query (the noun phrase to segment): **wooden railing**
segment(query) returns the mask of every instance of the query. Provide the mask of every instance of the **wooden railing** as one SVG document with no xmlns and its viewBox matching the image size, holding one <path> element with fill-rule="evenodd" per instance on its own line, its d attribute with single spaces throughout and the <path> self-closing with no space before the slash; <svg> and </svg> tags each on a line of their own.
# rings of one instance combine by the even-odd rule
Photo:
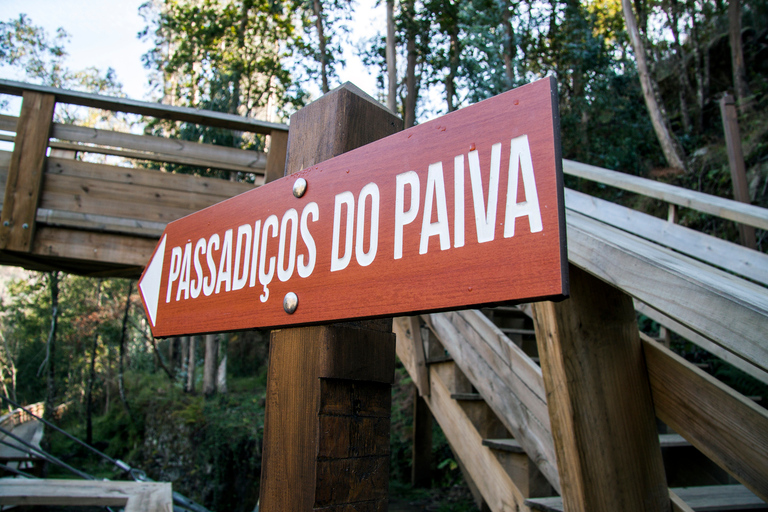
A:
<svg viewBox="0 0 768 512">
<path fill-rule="evenodd" d="M 768 255 L 572 190 L 565 190 L 569 261 L 634 298 L 635 309 L 763 382 L 768 384 L 768 347 L 765 342 L 768 313 Z M 656 416 L 759 497 L 768 501 L 768 412 L 677 355 L 656 340 L 640 334 Z M 515 439 L 510 442 L 527 455 L 556 491 L 560 492 L 561 476 L 558 471 L 548 400 L 541 368 L 536 361 L 478 310 L 424 315 L 420 319 L 460 371 Z M 446 417 L 449 409 L 453 416 L 464 414 L 447 400 L 430 392 L 456 383 L 438 364 L 429 365 L 430 340 L 425 340 L 413 320 L 401 319 L 396 322 L 398 354 L 429 404 L 459 457 L 469 457 L 466 467 L 480 490 L 485 486 L 479 480 L 507 482 L 498 489 L 488 486 L 484 498 L 492 510 L 502 510 L 528 496 L 530 485 L 488 474 L 488 467 L 472 468 L 480 452 L 493 453 L 491 441 L 479 446 L 468 441 L 477 436 Z M 570 161 L 564 161 L 564 172 L 760 228 L 768 228 L 768 210 Z M 671 494 L 675 510 L 687 510 L 678 496 Z"/>
<path fill-rule="evenodd" d="M 0 93 L 23 96 L 21 117 L 0 115 L 1 140 L 16 142 L 14 153 L 0 152 L 0 180 L 5 190 L 0 227 L 0 262 L 39 270 L 60 269 L 87 275 L 137 276 L 150 257 L 159 236 L 168 222 L 229 198 L 283 175 L 287 138 L 287 126 L 226 114 L 77 92 L 0 80 Z M 268 153 L 51 122 L 55 103 L 64 103 L 259 134 L 267 136 Z M 172 163 L 239 174 L 248 178 L 243 182 L 143 169 L 136 163 L 142 161 Z M 134 163 L 127 167 L 86 162 L 76 156 L 86 154 L 117 156 Z"/>
</svg>

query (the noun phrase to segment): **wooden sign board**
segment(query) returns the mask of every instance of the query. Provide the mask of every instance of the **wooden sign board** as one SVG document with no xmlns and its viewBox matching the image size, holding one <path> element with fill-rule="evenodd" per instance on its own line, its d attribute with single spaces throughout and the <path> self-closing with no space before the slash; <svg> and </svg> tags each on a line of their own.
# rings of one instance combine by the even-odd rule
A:
<svg viewBox="0 0 768 512">
<path fill-rule="evenodd" d="M 138 285 L 156 337 L 317 323 L 451 309 L 506 302 L 561 298 L 568 295 L 565 224 L 555 79 L 543 79 L 380 140 L 235 197 L 169 224 Z M 285 296 L 293 292 L 299 303 L 291 315 L 284 308 Z M 297 198 L 292 189 L 299 178 L 306 181 L 306 192 Z"/>
</svg>

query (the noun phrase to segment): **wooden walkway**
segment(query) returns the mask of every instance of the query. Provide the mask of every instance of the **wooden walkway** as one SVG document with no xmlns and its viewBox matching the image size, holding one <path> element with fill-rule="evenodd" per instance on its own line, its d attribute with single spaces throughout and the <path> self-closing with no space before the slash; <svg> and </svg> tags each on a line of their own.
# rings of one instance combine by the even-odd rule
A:
<svg viewBox="0 0 768 512">
<path fill-rule="evenodd" d="M 569 301 L 475 311 L 447 312 L 395 320 L 398 355 L 419 389 L 422 410 L 414 439 L 420 439 L 429 412 L 443 429 L 474 492 L 492 511 L 558 509 L 560 502 L 535 500 L 559 494 L 577 510 L 603 510 L 594 500 L 634 503 L 644 500 L 621 491 L 651 474 L 662 474 L 668 483 L 653 498 L 680 511 L 703 510 L 695 501 L 718 493 L 734 497 L 719 510 L 738 510 L 768 499 L 768 413 L 670 351 L 665 333 L 674 332 L 763 382 L 768 382 L 768 255 L 676 225 L 673 213 L 667 221 L 567 189 L 566 206 L 572 293 Z M 24 96 L 21 117 L 0 116 L 0 129 L 16 135 L 0 136 L 17 142 L 13 153 L 0 154 L 0 180 L 6 184 L 0 226 L 0 263 L 41 270 L 55 269 L 95 276 L 139 276 L 167 222 L 283 175 L 287 127 L 218 114 L 0 81 L 0 92 Z M 262 134 L 271 149 L 267 154 L 56 124 L 51 121 L 55 102 L 89 106 Z M 768 210 L 566 160 L 565 173 L 663 201 L 675 207 L 691 208 L 763 230 L 768 229 Z M 60 151 L 115 155 L 136 160 L 180 163 L 248 175 L 248 183 L 84 162 Z M 663 327 L 659 341 L 639 334 L 634 316 L 640 312 Z M 426 463 L 417 457 L 413 465 L 421 469 Z M 655 419 L 667 425 L 656 433 Z"/>
</svg>

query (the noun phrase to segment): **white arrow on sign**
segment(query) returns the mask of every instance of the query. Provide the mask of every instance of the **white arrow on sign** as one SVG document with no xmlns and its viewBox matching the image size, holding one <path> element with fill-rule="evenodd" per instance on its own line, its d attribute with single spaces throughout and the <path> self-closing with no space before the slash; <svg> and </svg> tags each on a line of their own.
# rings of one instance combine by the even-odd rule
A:
<svg viewBox="0 0 768 512">
<path fill-rule="evenodd" d="M 152 259 L 139 283 L 139 287 L 145 303 L 151 321 L 152 327 L 154 327 L 156 318 L 159 296 L 166 241 L 168 235 L 164 235 L 158 246 Z"/>
</svg>

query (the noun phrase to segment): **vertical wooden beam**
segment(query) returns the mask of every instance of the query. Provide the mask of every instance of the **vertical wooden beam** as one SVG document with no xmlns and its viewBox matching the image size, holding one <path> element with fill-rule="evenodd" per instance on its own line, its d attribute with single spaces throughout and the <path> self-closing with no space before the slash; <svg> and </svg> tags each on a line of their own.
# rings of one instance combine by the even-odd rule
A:
<svg viewBox="0 0 768 512">
<path fill-rule="evenodd" d="M 273 332 L 270 347 L 261 488 L 261 510 L 265 512 L 289 511 L 302 512 L 316 510 L 333 511 L 352 510 L 385 512 L 387 508 L 389 465 L 390 388 L 394 377 L 395 343 L 391 319 L 279 330 Z M 403 122 L 349 83 L 320 98 L 291 117 L 286 170 L 290 174 L 400 130 Z"/>
<path fill-rule="evenodd" d="M 569 300 L 559 303 L 544 302 L 534 305 L 535 326 L 561 483 L 561 490 L 566 511 L 670 511 L 670 501 L 658 439 L 649 382 L 631 298 L 619 290 L 572 265 L 570 269 L 571 296 Z"/>
<path fill-rule="evenodd" d="M 285 176 L 286 159 L 288 140 L 288 132 L 280 130 L 272 130 L 270 134 L 270 146 L 267 159 L 265 174 L 265 184 Z"/>
<path fill-rule="evenodd" d="M 44 164 L 52 122 L 55 99 L 53 95 L 24 91 L 23 96 L 22 109 L 17 125 L 15 143 L 6 183 L 4 200 L 0 220 L 0 249 L 27 252 L 31 250 L 34 233 L 36 213 L 43 181 Z"/>
<path fill-rule="evenodd" d="M 745 164 L 742 147 L 735 104 L 733 96 L 726 93 L 720 101 L 720 106 L 731 174 L 734 192 L 734 197 L 738 202 L 751 203 L 745 169 Z M 755 227 L 739 223 L 740 240 L 741 244 L 752 249 L 756 249 Z"/>
</svg>

